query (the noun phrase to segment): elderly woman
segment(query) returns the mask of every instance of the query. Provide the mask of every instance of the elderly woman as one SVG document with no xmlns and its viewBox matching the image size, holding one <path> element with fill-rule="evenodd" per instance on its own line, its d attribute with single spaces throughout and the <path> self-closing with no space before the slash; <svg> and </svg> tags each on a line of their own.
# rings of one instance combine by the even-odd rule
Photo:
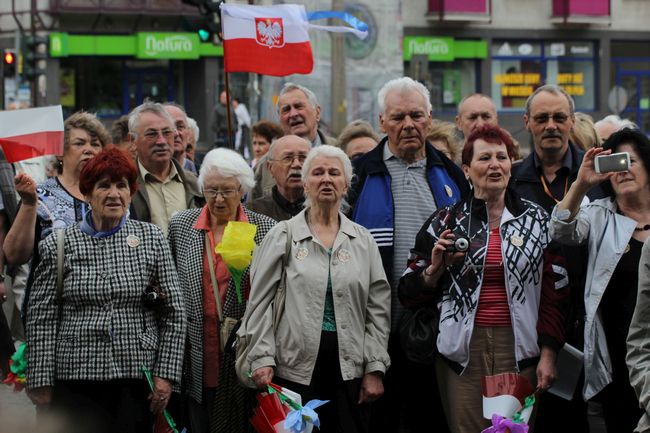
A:
<svg viewBox="0 0 650 433">
<path fill-rule="evenodd" d="M 18 174 L 15 178 L 16 190 L 21 198 L 20 206 L 14 221 L 4 241 L 3 248 L 7 262 L 14 265 L 20 265 L 28 262 L 32 257 L 32 266 L 28 283 L 28 291 L 34 278 L 33 272 L 39 261 L 37 244 L 50 234 L 53 228 L 64 228 L 80 221 L 85 213 L 85 199 L 80 190 L 80 174 L 85 165 L 107 144 L 111 142 L 110 135 L 95 115 L 85 112 L 77 112 L 67 118 L 64 124 L 64 154 L 59 160 L 59 174 L 38 185 L 27 174 Z"/>
<path fill-rule="evenodd" d="M 151 431 L 151 412 L 158 413 L 166 406 L 173 385 L 181 380 L 185 326 L 181 294 L 168 245 L 160 229 L 152 224 L 127 219 L 130 198 L 137 187 L 137 171 L 129 157 L 118 149 L 111 148 L 103 151 L 85 165 L 80 174 L 79 188 L 90 208 L 81 222 L 56 231 L 39 245 L 41 260 L 35 274 L 26 327 L 28 345 L 27 394 L 36 405 L 48 405 L 81 432 L 136 432 Z M 153 375 L 153 392 L 143 374 L 143 366 Z"/>
<path fill-rule="evenodd" d="M 460 159 L 460 153 L 462 144 L 456 135 L 456 128 L 455 123 L 435 120 L 427 132 L 427 140 L 431 143 L 433 147 L 445 154 L 449 159 L 457 163 Z"/>
<path fill-rule="evenodd" d="M 462 153 L 463 170 L 473 184 L 473 195 L 450 207 L 440 209 L 427 220 L 418 234 L 406 271 L 400 282 L 400 299 L 411 307 L 424 302 L 432 302 L 440 306 L 440 320 L 437 346 L 440 356 L 436 366 L 450 429 L 455 433 L 477 433 L 491 423 L 483 418 L 481 381 L 484 376 L 516 371 L 528 378 L 532 385 L 544 390 L 549 388 L 555 376 L 555 352 L 563 343 L 563 317 L 557 305 L 567 289 L 556 288 L 553 273 L 550 269 L 549 240 L 547 233 L 548 216 L 542 208 L 517 196 L 508 186 L 512 165 L 513 145 L 508 134 L 497 126 L 486 125 L 473 131 L 467 140 Z M 456 240 L 466 239 L 466 251 Z"/>
<path fill-rule="evenodd" d="M 184 386 L 187 392 L 190 423 L 190 429 L 194 433 L 221 431 L 226 432 L 246 431 L 248 424 L 244 391 L 237 383 L 234 371 L 234 355 L 221 339 L 227 337 L 222 328 L 227 318 L 238 320 L 244 315 L 246 303 L 238 301 L 235 282 L 228 269 L 227 265 L 214 248 L 222 241 L 226 226 L 231 222 L 246 222 L 257 226 L 254 242 L 259 245 L 276 221 L 265 216 L 248 210 L 241 203 L 243 197 L 254 185 L 254 173 L 239 153 L 220 147 L 207 153 L 200 169 L 199 184 L 208 203 L 203 208 L 184 211 L 174 216 L 170 221 L 169 239 L 184 295 L 188 320 L 188 338 L 185 370 L 188 372 Z M 241 291 L 247 294 L 250 287 L 248 269 L 242 276 Z"/>
<path fill-rule="evenodd" d="M 602 403 L 607 432 L 632 432 L 643 411 L 639 409 L 639 402 L 631 386 L 625 361 L 626 340 L 636 303 L 639 263 L 643 242 L 650 237 L 650 141 L 641 131 L 630 129 L 624 129 L 611 135 L 601 148 L 587 150 L 577 177 L 565 197 L 552 211 L 551 236 L 560 242 L 570 245 L 587 244 L 589 252 L 586 274 L 584 300 L 586 313 L 584 335 L 584 358 L 585 380 L 582 397 Z M 629 152 L 631 162 L 628 172 L 597 174 L 594 168 L 595 158 L 613 152 Z M 581 206 L 587 190 L 600 182 L 608 197 Z"/>
<path fill-rule="evenodd" d="M 349 159 L 340 149 L 330 146 L 320 146 L 310 152 L 302 168 L 307 209 L 271 230 L 254 256 L 251 268 L 252 290 L 248 308 L 238 335 L 250 342 L 247 360 L 255 385 L 263 389 L 271 381 L 301 394 L 303 402 L 316 398 L 331 401 L 318 409 L 321 421 L 320 432 L 367 432 L 368 405 L 363 404 L 379 398 L 383 393 L 383 376 L 389 365 L 387 343 L 390 326 L 390 291 L 376 243 L 366 229 L 352 222 L 340 212 L 341 202 L 350 185 L 352 169 Z M 279 322 L 274 325 L 271 302 L 284 273 L 285 277 L 286 298 Z"/>
<path fill-rule="evenodd" d="M 338 138 L 339 146 L 352 161 L 376 147 L 380 139 L 379 135 L 375 132 L 369 122 L 362 120 L 354 120 L 347 125 L 342 131 Z"/>
</svg>

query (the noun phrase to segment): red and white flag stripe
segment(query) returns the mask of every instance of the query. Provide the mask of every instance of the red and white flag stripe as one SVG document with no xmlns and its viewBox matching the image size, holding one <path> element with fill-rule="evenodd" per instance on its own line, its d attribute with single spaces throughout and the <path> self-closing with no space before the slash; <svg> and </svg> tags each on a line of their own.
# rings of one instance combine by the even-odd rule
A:
<svg viewBox="0 0 650 433">
<path fill-rule="evenodd" d="M 64 146 L 64 128 L 62 106 L 52 106 L 18 110 L 0 111 L 0 144 L 7 160 L 11 163 L 46 155 L 62 155 Z"/>
<path fill-rule="evenodd" d="M 305 9 L 303 5 L 287 4 L 268 6 L 256 6 L 232 4 L 221 4 L 224 48 L 225 72 L 253 72 L 266 75 L 284 76 L 296 73 L 307 74 L 313 70 L 313 58 L 308 31 L 309 25 Z"/>
</svg>

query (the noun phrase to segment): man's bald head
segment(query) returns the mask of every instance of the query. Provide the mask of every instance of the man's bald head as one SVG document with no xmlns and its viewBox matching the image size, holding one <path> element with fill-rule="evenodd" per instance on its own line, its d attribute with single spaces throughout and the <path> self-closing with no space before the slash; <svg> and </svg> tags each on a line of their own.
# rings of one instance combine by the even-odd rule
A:
<svg viewBox="0 0 650 433">
<path fill-rule="evenodd" d="M 495 104 L 489 96 L 477 93 L 466 97 L 458 104 L 458 113 L 455 119 L 456 126 L 462 132 L 464 137 L 467 138 L 473 130 L 485 124 L 498 125 L 498 119 Z"/>
</svg>

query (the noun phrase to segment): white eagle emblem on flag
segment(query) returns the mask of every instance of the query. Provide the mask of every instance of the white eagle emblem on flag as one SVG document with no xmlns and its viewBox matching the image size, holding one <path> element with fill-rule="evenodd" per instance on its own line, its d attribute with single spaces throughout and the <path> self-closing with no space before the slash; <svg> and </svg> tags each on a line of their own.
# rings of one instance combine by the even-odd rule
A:
<svg viewBox="0 0 650 433">
<path fill-rule="evenodd" d="M 282 18 L 255 18 L 256 32 L 256 41 L 260 44 L 270 48 L 277 47 L 284 47 L 284 31 Z"/>
</svg>

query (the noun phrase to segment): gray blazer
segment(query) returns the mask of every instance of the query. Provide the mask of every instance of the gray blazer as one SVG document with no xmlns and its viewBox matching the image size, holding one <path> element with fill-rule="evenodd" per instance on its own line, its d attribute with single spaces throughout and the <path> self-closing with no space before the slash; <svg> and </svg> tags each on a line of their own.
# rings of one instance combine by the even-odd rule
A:
<svg viewBox="0 0 650 433">
<path fill-rule="evenodd" d="M 168 236 L 172 253 L 176 264 L 185 302 L 188 327 L 186 351 L 187 353 L 185 369 L 186 373 L 185 386 L 190 396 L 198 403 L 202 403 L 203 373 L 203 262 L 205 244 L 205 231 L 192 228 L 200 215 L 201 208 L 185 210 L 177 214 L 170 221 Z M 243 316 L 247 303 L 237 303 L 235 283 L 231 278 L 223 307 L 225 317 L 239 319 Z M 257 230 L 254 240 L 258 246 L 269 230 L 277 223 L 273 220 L 263 215 L 244 209 L 250 223 L 257 225 Z M 250 287 L 248 269 L 243 275 L 241 291 L 247 293 Z"/>
<path fill-rule="evenodd" d="M 57 380 L 81 380 L 104 381 L 119 379 L 144 378 L 140 365 L 145 365 L 153 375 L 180 383 L 186 328 L 184 317 L 182 296 L 170 250 L 161 230 L 152 224 L 127 219 L 124 226 L 113 235 L 103 238 L 94 238 L 80 231 L 78 224 L 65 228 L 63 303 L 62 315 L 59 321 L 56 299 L 57 255 L 56 234 L 51 234 L 39 244 L 41 260 L 35 272 L 36 276 L 29 301 L 29 313 L 26 328 L 28 348 L 27 387 L 32 388 L 54 385 Z M 154 310 L 143 305 L 142 295 L 146 287 L 155 281 L 167 296 L 162 308 Z"/>
<path fill-rule="evenodd" d="M 626 359 L 630 375 L 630 381 L 636 392 L 641 406 L 645 411 L 639 422 L 635 432 L 650 433 L 650 383 L 647 379 L 650 374 L 650 258 L 650 237 L 644 242 L 639 268 L 639 283 L 637 301 L 627 340 L 627 346 L 628 350 Z"/>
</svg>

